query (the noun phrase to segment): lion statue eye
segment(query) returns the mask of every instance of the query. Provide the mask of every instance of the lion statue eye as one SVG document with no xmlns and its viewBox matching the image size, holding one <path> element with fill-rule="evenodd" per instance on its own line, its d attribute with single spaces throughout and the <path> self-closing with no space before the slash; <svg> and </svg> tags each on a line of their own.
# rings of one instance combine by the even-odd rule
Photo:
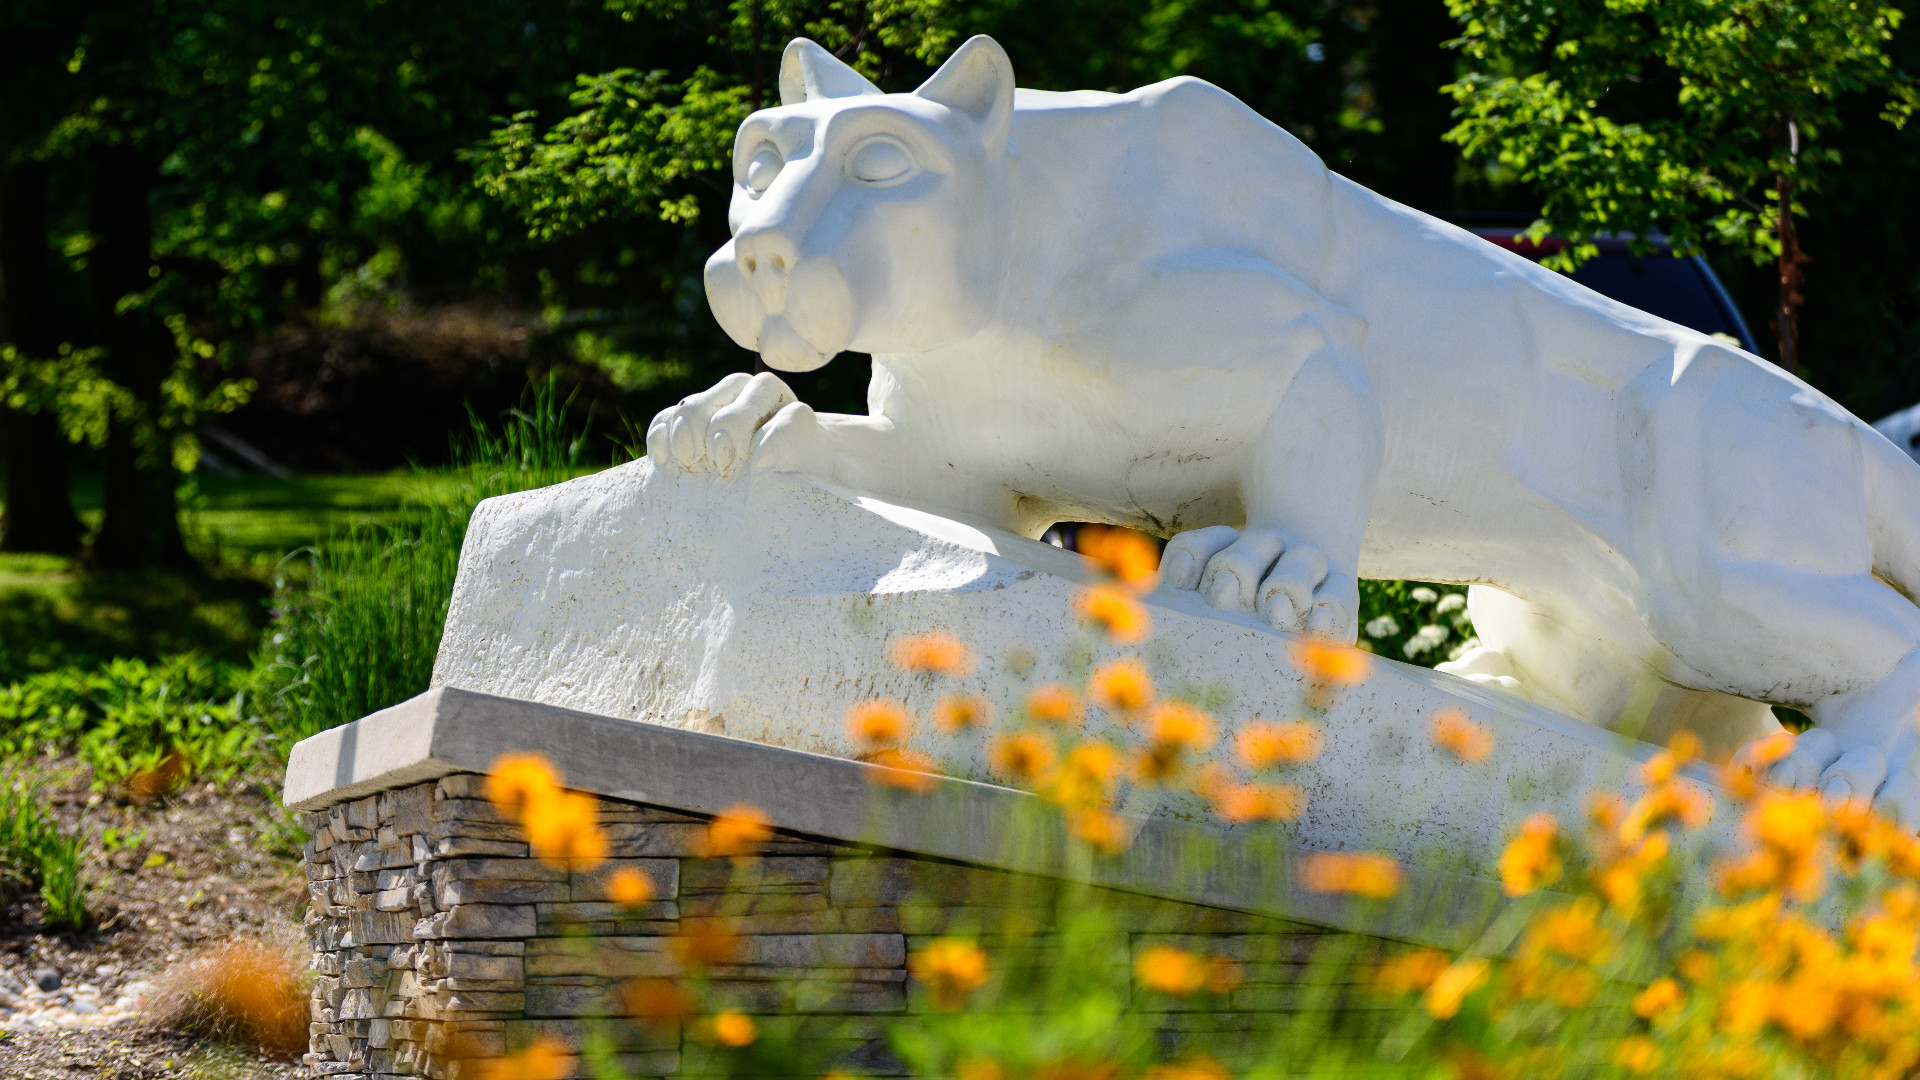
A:
<svg viewBox="0 0 1920 1080">
<path fill-rule="evenodd" d="M 850 159 L 850 171 L 857 180 L 870 183 L 882 183 L 898 179 L 912 169 L 913 161 L 903 146 L 891 139 L 877 138 L 868 141 L 856 148 Z"/>
<path fill-rule="evenodd" d="M 784 165 L 784 161 L 776 150 L 771 147 L 766 147 L 759 151 L 750 162 L 745 172 L 746 186 L 756 195 L 764 193 L 771 185 Z"/>
</svg>

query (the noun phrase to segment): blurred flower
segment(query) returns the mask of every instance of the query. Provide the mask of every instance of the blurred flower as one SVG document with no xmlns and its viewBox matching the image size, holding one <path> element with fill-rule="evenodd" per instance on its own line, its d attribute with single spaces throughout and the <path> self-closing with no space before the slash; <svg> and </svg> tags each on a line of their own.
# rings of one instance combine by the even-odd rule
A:
<svg viewBox="0 0 1920 1080">
<path fill-rule="evenodd" d="M 649 903 L 656 893 L 651 879 L 645 872 L 633 867 L 623 867 L 613 872 L 608 880 L 606 889 L 608 897 L 616 903 L 631 907 L 636 907 Z"/>
<path fill-rule="evenodd" d="M 738 857 L 748 854 L 752 848 L 772 838 L 773 832 L 769 819 L 758 808 L 746 803 L 739 803 L 728 807 L 713 819 L 695 844 L 697 854 L 704 858 Z"/>
<path fill-rule="evenodd" d="M 756 1040 L 758 1035 L 757 1027 L 753 1020 L 745 1014 L 735 1011 L 723 1011 L 712 1018 L 712 1031 L 714 1040 L 721 1045 L 736 1048 L 748 1046 Z"/>
<path fill-rule="evenodd" d="M 1314 853 L 1306 856 L 1301 863 L 1301 879 L 1303 887 L 1314 892 L 1341 893 L 1379 899 L 1389 898 L 1398 892 L 1404 880 L 1404 871 L 1395 859 L 1382 854 Z"/>
<path fill-rule="evenodd" d="M 496 759 L 489 772 L 485 785 L 486 797 L 504 817 L 518 821 L 531 804 L 556 794 L 560 787 L 559 775 L 547 758 L 536 753 L 506 753 Z"/>
<path fill-rule="evenodd" d="M 1653 1072 L 1663 1062 L 1663 1056 L 1657 1045 L 1648 1036 L 1636 1034 L 1621 1040 L 1615 1047 L 1612 1058 L 1617 1065 L 1634 1075 L 1645 1075 Z"/>
<path fill-rule="evenodd" d="M 1424 990 L 1451 964 L 1446 954 L 1435 949 L 1418 949 L 1392 958 L 1382 965 L 1373 979 L 1373 986 L 1382 993 L 1400 995 Z"/>
<path fill-rule="evenodd" d="M 1028 731 L 1000 737 L 991 742 L 988 749 L 989 764 L 996 773 L 1015 780 L 1032 782 L 1040 778 L 1050 770 L 1056 758 L 1056 751 L 1052 741 L 1039 733 Z"/>
<path fill-rule="evenodd" d="M 930 994 L 938 1008 L 951 1010 L 963 1007 L 966 996 L 986 983 L 988 976 L 988 959 L 979 947 L 971 942 L 952 938 L 939 938 L 909 956 L 909 969 L 913 976 L 927 986 Z"/>
<path fill-rule="evenodd" d="M 1231 1080 L 1231 1074 L 1217 1061 L 1210 1057 L 1202 1055 L 1175 1063 L 1163 1063 L 1150 1066 L 1141 1073 L 1142 1080 Z"/>
<path fill-rule="evenodd" d="M 1651 828 L 1675 820 L 1689 830 L 1704 827 L 1710 817 L 1712 808 L 1711 798 L 1705 791 L 1688 782 L 1671 778 L 1670 772 L 1669 779 L 1659 783 L 1640 797 L 1627 812 L 1619 827 L 1620 840 L 1627 844 L 1637 843 Z"/>
<path fill-rule="evenodd" d="M 955 1080 L 1004 1080 L 1004 1072 L 998 1063 L 990 1059 L 968 1057 L 955 1062 L 954 1071 Z"/>
<path fill-rule="evenodd" d="M 1244 967 L 1234 958 L 1216 955 L 1208 958 L 1206 965 L 1206 975 L 1203 987 L 1211 994 L 1224 995 L 1237 988 L 1244 980 Z"/>
<path fill-rule="evenodd" d="M 976 695 L 951 695 L 940 700 L 935 706 L 933 716 L 936 727 L 943 732 L 951 733 L 990 724 L 992 709 L 986 698 Z"/>
<path fill-rule="evenodd" d="M 1309 681 L 1330 686 L 1342 686 L 1358 684 L 1368 678 L 1372 658 L 1362 650 L 1323 637 L 1310 635 L 1294 641 L 1290 646 L 1290 652 L 1295 665 Z"/>
<path fill-rule="evenodd" d="M 1083 807 L 1104 802 L 1108 799 L 1124 767 L 1120 752 L 1109 743 L 1095 738 L 1075 742 L 1068 754 L 1064 766 L 1054 777 L 1049 796 L 1058 804 L 1068 807 Z"/>
<path fill-rule="evenodd" d="M 1277 723 L 1256 719 L 1242 728 L 1235 736 L 1235 748 L 1240 761 L 1250 769 L 1259 769 L 1278 764 L 1291 765 L 1304 763 L 1317 757 L 1323 749 L 1324 739 L 1320 724 L 1305 720 L 1295 720 Z"/>
<path fill-rule="evenodd" d="M 670 952 L 685 970 L 693 971 L 735 961 L 741 953 L 743 943 L 738 935 L 714 920 L 683 920 L 679 934 L 668 941 Z"/>
<path fill-rule="evenodd" d="M 878 786 L 894 788 L 921 795 L 928 794 L 939 787 L 939 767 L 930 756 L 914 750 L 890 747 L 875 751 L 862 757 L 863 761 L 881 768 L 868 774 L 869 780 Z"/>
<path fill-rule="evenodd" d="M 1681 766 L 1697 757 L 1701 747 L 1700 739 L 1690 732 L 1682 731 L 1672 736 L 1667 750 L 1657 753 L 1640 767 L 1641 780 L 1649 786 L 1665 783 L 1673 778 Z"/>
<path fill-rule="evenodd" d="M 1522 954 L 1528 956 L 1551 954 L 1588 964 L 1600 964 L 1611 954 L 1612 938 L 1599 924 L 1600 904 L 1591 897 L 1580 897 L 1567 904 L 1541 912 L 1530 922 L 1521 947 Z"/>
<path fill-rule="evenodd" d="M 1082 721 L 1082 707 L 1078 697 L 1071 689 L 1055 684 L 1048 684 L 1037 688 L 1028 695 L 1026 706 L 1029 717 L 1037 722 L 1076 726 Z"/>
<path fill-rule="evenodd" d="M 606 856 L 607 841 L 598 824 L 599 803 L 595 797 L 577 792 L 560 791 L 527 803 L 522 823 L 533 855 L 553 867 L 587 871 L 598 865 Z"/>
<path fill-rule="evenodd" d="M 1634 1013 L 1644 1019 L 1655 1020 L 1664 1015 L 1679 1009 L 1684 1001 L 1684 995 L 1677 982 L 1668 976 L 1656 980 L 1633 998 L 1631 1005 Z"/>
<path fill-rule="evenodd" d="M 1142 950 L 1135 962 L 1136 975 L 1141 984 L 1150 989 L 1179 996 L 1187 996 L 1201 988 L 1207 978 L 1207 967 L 1200 956 L 1171 946 L 1157 945 Z"/>
<path fill-rule="evenodd" d="M 1209 794 L 1215 813 L 1224 820 L 1235 823 L 1258 821 L 1290 821 L 1299 817 L 1306 804 L 1305 794 L 1296 786 L 1288 784 L 1230 783 L 1214 788 Z"/>
<path fill-rule="evenodd" d="M 1541 810 L 1532 815 L 1523 823 L 1520 833 L 1503 851 L 1498 863 L 1505 894 L 1511 897 L 1521 896 L 1558 880 L 1564 868 L 1558 851 L 1558 823 L 1550 813 Z"/>
<path fill-rule="evenodd" d="M 911 716 L 903 706 L 896 702 L 885 700 L 871 700 L 854 705 L 847 714 L 848 731 L 855 741 L 867 747 L 894 745 L 904 742 L 910 738 L 913 724 Z"/>
<path fill-rule="evenodd" d="M 1143 782 L 1165 781 L 1180 765 L 1184 754 L 1211 746 L 1214 736 L 1211 720 L 1203 710 L 1185 702 L 1171 702 L 1155 707 L 1146 722 L 1147 745 L 1135 759 L 1135 775 Z"/>
<path fill-rule="evenodd" d="M 1096 525 L 1083 525 L 1076 536 L 1076 546 L 1080 554 L 1092 560 L 1127 586 L 1139 592 L 1149 591 L 1157 585 L 1160 548 L 1150 537 L 1133 530 L 1119 527 Z"/>
<path fill-rule="evenodd" d="M 1075 603 L 1083 621 L 1098 624 L 1113 641 L 1123 645 L 1137 642 L 1149 635 L 1151 623 L 1150 617 L 1144 605 L 1122 590 L 1108 586 L 1097 586 L 1079 591 Z"/>
<path fill-rule="evenodd" d="M 935 633 L 900 637 L 891 647 L 891 658 L 896 665 L 908 670 L 929 671 L 947 675 L 962 675 L 971 667 L 971 657 L 965 645 L 949 635 Z"/>
<path fill-rule="evenodd" d="M 565 1043 L 550 1036 L 540 1036 L 524 1049 L 486 1063 L 482 1073 L 486 1080 L 567 1080 L 574 1075 L 574 1058 Z"/>
<path fill-rule="evenodd" d="M 1090 682 L 1090 695 L 1096 703 L 1106 708 L 1126 712 L 1138 711 L 1153 702 L 1154 692 L 1150 678 L 1144 666 L 1136 659 L 1121 659 L 1109 662 L 1096 669 Z"/>
<path fill-rule="evenodd" d="M 1106 854 L 1117 854 L 1125 850 L 1130 844 L 1132 837 L 1124 819 L 1111 810 L 1096 807 L 1078 809 L 1071 812 L 1068 819 L 1069 830 L 1073 836 Z"/>
<path fill-rule="evenodd" d="M 1464 762 L 1476 763 L 1485 759 L 1493 749 L 1494 737 L 1490 728 L 1475 721 L 1463 710 L 1449 707 L 1437 713 L 1431 723 L 1430 736 L 1437 745 L 1449 751 Z"/>
<path fill-rule="evenodd" d="M 670 1026 L 679 1023 L 692 1015 L 698 1005 L 694 996 L 675 982 L 664 978 L 644 978 L 627 982 L 622 989 L 623 1002 L 628 1015 L 641 1023 L 654 1026 Z"/>
<path fill-rule="evenodd" d="M 1423 1006 L 1434 1019 L 1450 1019 L 1457 1014 L 1465 998 L 1480 986 L 1486 983 L 1489 977 L 1489 961 L 1480 957 L 1464 957 L 1449 965 L 1436 976 L 1423 997 Z"/>
</svg>

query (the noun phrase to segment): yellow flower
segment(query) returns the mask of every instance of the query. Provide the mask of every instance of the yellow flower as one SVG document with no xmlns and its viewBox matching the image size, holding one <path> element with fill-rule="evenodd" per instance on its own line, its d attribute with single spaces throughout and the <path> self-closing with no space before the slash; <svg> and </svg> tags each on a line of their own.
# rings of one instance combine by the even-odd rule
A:
<svg viewBox="0 0 1920 1080">
<path fill-rule="evenodd" d="M 567 1080 L 574 1073 L 574 1058 L 564 1043 L 550 1036 L 541 1036 L 524 1049 L 487 1063 L 482 1074 L 487 1080 Z"/>
<path fill-rule="evenodd" d="M 754 847 L 770 839 L 773 834 L 771 823 L 764 813 L 750 804 L 740 803 L 728 807 L 712 820 L 695 845 L 697 854 L 705 858 L 738 857 L 747 854 Z"/>
<path fill-rule="evenodd" d="M 1290 648 L 1293 661 L 1310 682 L 1334 686 L 1354 685 L 1364 681 L 1370 673 L 1371 657 L 1362 650 L 1318 636 L 1307 636 L 1294 642 Z"/>
<path fill-rule="evenodd" d="M 1051 768 L 1055 760 L 1056 752 L 1053 742 L 1037 732 L 1027 731 L 998 738 L 989 745 L 989 764 L 996 773 L 1014 780 L 1032 782 L 1044 776 Z"/>
<path fill-rule="evenodd" d="M 537 858 L 557 868 L 591 870 L 606 857 L 607 841 L 598 824 L 599 802 L 593 796 L 563 790 L 528 804 L 523 824 L 532 854 Z"/>
<path fill-rule="evenodd" d="M 1096 807 L 1075 809 L 1068 817 L 1069 831 L 1077 838 L 1106 854 L 1119 854 L 1130 845 L 1132 835 L 1123 818 L 1113 811 Z"/>
<path fill-rule="evenodd" d="M 1029 717 L 1037 722 L 1076 726 L 1082 722 L 1082 707 L 1077 695 L 1068 688 L 1050 683 L 1037 688 L 1028 695 L 1026 706 Z"/>
<path fill-rule="evenodd" d="M 1464 762 L 1476 763 L 1485 759 L 1493 749 L 1494 737 L 1490 728 L 1473 720 L 1462 710 L 1455 708 L 1445 708 L 1435 715 L 1430 728 L 1430 736 L 1437 745 L 1449 751 Z"/>
<path fill-rule="evenodd" d="M 1164 1063 L 1150 1066 L 1141 1073 L 1142 1080 L 1231 1080 L 1231 1075 L 1220 1063 L 1209 1057 L 1203 1055 L 1176 1063 Z"/>
<path fill-rule="evenodd" d="M 1530 816 L 1523 825 L 1520 833 L 1504 850 L 1499 860 L 1499 868 L 1506 896 L 1519 897 L 1558 880 L 1564 868 L 1558 850 L 1558 825 L 1552 814 L 1542 811 Z"/>
<path fill-rule="evenodd" d="M 1633 1035 L 1619 1041 L 1612 1056 L 1615 1063 L 1632 1074 L 1645 1075 L 1653 1072 L 1663 1062 L 1663 1056 L 1657 1045 L 1645 1035 Z"/>
<path fill-rule="evenodd" d="M 1083 621 L 1100 625 L 1108 636 L 1117 644 L 1132 644 L 1146 638 L 1152 624 L 1145 606 L 1122 590 L 1104 585 L 1079 591 L 1075 603 Z"/>
<path fill-rule="evenodd" d="M 645 978 L 631 981 L 622 987 L 622 998 L 627 1014 L 640 1023 L 651 1026 L 668 1027 L 675 1025 L 692 1015 L 697 1003 L 692 994 L 671 980 L 663 978 Z"/>
<path fill-rule="evenodd" d="M 752 1019 L 744 1014 L 736 1011 L 725 1011 L 714 1016 L 712 1022 L 713 1040 L 723 1045 L 736 1048 L 748 1046 L 757 1039 L 757 1027 Z"/>
<path fill-rule="evenodd" d="M 1652 1020 L 1678 1010 L 1684 1002 L 1684 994 L 1675 979 L 1664 976 L 1650 984 L 1632 1000 L 1632 1011 L 1643 1019 Z"/>
<path fill-rule="evenodd" d="M 1290 821 L 1299 817 L 1306 805 L 1306 797 L 1298 786 L 1287 784 L 1231 783 L 1215 787 L 1209 794 L 1215 813 L 1225 821 L 1237 823 L 1265 820 Z"/>
<path fill-rule="evenodd" d="M 1130 588 L 1140 592 L 1150 591 L 1158 583 L 1159 547 L 1150 537 L 1130 529 L 1089 524 L 1081 527 L 1076 537 L 1076 547 L 1079 553 L 1095 562 Z"/>
<path fill-rule="evenodd" d="M 1303 859 L 1301 865 L 1302 886 L 1310 891 L 1347 894 L 1378 899 L 1388 898 L 1398 893 L 1404 879 L 1404 871 L 1394 858 L 1381 854 L 1313 853 Z"/>
<path fill-rule="evenodd" d="M 1136 659 L 1121 659 L 1104 664 L 1094 672 L 1090 684 L 1090 695 L 1095 702 L 1103 707 L 1120 711 L 1133 712 L 1147 707 L 1154 698 L 1153 686 L 1145 667 Z"/>
<path fill-rule="evenodd" d="M 985 698 L 977 695 L 954 695 L 942 699 L 936 704 L 933 714 L 935 725 L 941 731 L 951 733 L 988 724 L 991 718 L 991 705 Z"/>
<path fill-rule="evenodd" d="M 1457 1014 L 1466 997 L 1489 979 L 1489 962 L 1482 957 L 1463 957 L 1441 971 L 1428 988 L 1423 998 L 1423 1004 L 1429 1014 L 1436 1019 L 1450 1019 Z"/>
<path fill-rule="evenodd" d="M 1586 964 L 1596 964 L 1604 961 L 1611 949 L 1611 937 L 1599 926 L 1600 904 L 1590 897 L 1581 897 L 1565 905 L 1545 911 L 1535 917 L 1529 927 L 1523 950 L 1527 955 L 1554 954 Z"/>
<path fill-rule="evenodd" d="M 651 878 L 641 870 L 633 867 L 622 867 L 609 876 L 606 893 L 613 902 L 631 907 L 643 906 L 653 899 L 655 891 Z"/>
<path fill-rule="evenodd" d="M 1324 739 L 1320 726 L 1312 721 L 1296 720 L 1276 723 L 1256 719 L 1245 726 L 1235 735 L 1235 750 L 1241 762 L 1250 769 L 1259 769 L 1278 764 L 1291 765 L 1304 763 L 1318 756 L 1323 749 Z"/>
<path fill-rule="evenodd" d="M 1136 760 L 1136 775 L 1144 782 L 1158 782 L 1173 773 L 1185 752 L 1203 749 L 1212 743 L 1214 737 L 1211 720 L 1204 711 L 1184 702 L 1172 702 L 1155 707 L 1146 723 L 1149 745 Z"/>
<path fill-rule="evenodd" d="M 955 1063 L 954 1072 L 955 1080 L 1004 1080 L 1004 1072 L 998 1063 L 989 1059 L 975 1058 L 962 1058 Z"/>
<path fill-rule="evenodd" d="M 846 715 L 849 733 L 857 743 L 870 747 L 893 745 L 905 742 L 911 736 L 912 718 L 904 707 L 896 702 L 884 700 L 873 700 L 855 704 Z"/>
<path fill-rule="evenodd" d="M 1150 989 L 1180 996 L 1190 995 L 1202 987 L 1207 980 L 1207 967 L 1202 958 L 1192 953 L 1171 946 L 1158 945 L 1145 948 L 1137 957 L 1135 967 L 1137 977 L 1142 985 Z"/>
<path fill-rule="evenodd" d="M 880 768 L 868 773 L 869 780 L 875 785 L 894 788 L 922 795 L 930 793 L 939 786 L 938 766 L 930 756 L 913 750 L 889 747 L 862 756 L 862 761 Z"/>
<path fill-rule="evenodd" d="M 1418 949 L 1397 956 L 1384 963 L 1373 978 L 1374 988 L 1384 994 L 1399 995 L 1425 990 L 1450 965 L 1446 954 L 1434 949 Z"/>
<path fill-rule="evenodd" d="M 949 635 L 935 633 L 931 634 L 905 636 L 896 640 L 891 647 L 891 658 L 896 665 L 907 670 L 930 671 L 946 675 L 964 674 L 971 666 L 970 654 L 965 645 Z"/>
<path fill-rule="evenodd" d="M 560 777 L 548 758 L 536 753 L 506 753 L 496 759 L 489 772 L 485 787 L 487 798 L 504 817 L 518 821 L 530 805 L 556 795 L 560 787 Z"/>
<path fill-rule="evenodd" d="M 963 1006 L 967 995 L 986 983 L 988 976 L 987 956 L 972 942 L 950 938 L 940 938 L 909 956 L 909 969 L 915 978 L 925 984 L 938 1007 L 950 1010 Z"/>
</svg>

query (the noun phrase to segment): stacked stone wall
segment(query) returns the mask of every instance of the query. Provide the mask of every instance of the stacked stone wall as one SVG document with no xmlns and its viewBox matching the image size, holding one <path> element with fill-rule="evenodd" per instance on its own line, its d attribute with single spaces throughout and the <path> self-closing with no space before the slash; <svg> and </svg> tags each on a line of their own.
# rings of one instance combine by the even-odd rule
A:
<svg viewBox="0 0 1920 1080">
<path fill-rule="evenodd" d="M 708 1044 L 680 1026 L 641 1026 L 624 1019 L 621 986 L 638 977 L 675 977 L 674 938 L 711 929 L 735 936 L 732 956 L 705 971 L 712 990 L 779 1032 L 856 1074 L 897 1075 L 904 1071 L 885 1046 L 885 1017 L 932 1007 L 907 973 L 907 956 L 943 932 L 975 934 L 996 957 L 1043 958 L 1059 941 L 1044 879 L 778 832 L 743 866 L 697 854 L 706 819 L 665 808 L 600 797 L 599 817 L 612 857 L 592 873 L 557 870 L 531 857 L 522 835 L 484 800 L 480 775 L 458 774 L 340 804 L 307 816 L 310 903 L 306 923 L 314 953 L 309 1068 L 312 1076 L 362 1080 L 402 1076 L 473 1080 L 489 1060 L 545 1034 L 581 1047 L 591 1032 L 609 1041 L 618 1064 L 634 1077 L 716 1075 L 724 1065 Z M 1246 961 L 1241 984 L 1211 1010 L 1178 1011 L 1159 998 L 1152 1021 L 1168 1051 L 1203 1049 L 1227 1056 L 1260 1014 L 1295 1008 L 1299 972 L 1329 935 L 1313 927 L 1216 908 L 1119 893 L 1099 894 L 1118 959 L 1164 941 Z M 635 909 L 607 896 L 608 876 L 621 866 L 642 869 L 654 883 L 654 901 Z"/>
</svg>

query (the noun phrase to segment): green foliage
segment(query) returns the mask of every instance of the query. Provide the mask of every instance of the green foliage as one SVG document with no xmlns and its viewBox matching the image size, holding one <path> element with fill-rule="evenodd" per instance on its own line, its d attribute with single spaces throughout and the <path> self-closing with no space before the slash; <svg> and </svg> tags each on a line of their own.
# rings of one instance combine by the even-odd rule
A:
<svg viewBox="0 0 1920 1080">
<path fill-rule="evenodd" d="M 1664 232 L 1683 253 L 1716 244 L 1760 261 L 1781 253 L 1776 229 L 1780 185 L 1792 194 L 1815 191 L 1840 154 L 1825 143 L 1841 123 L 1843 98 L 1870 90 L 1884 92 L 1883 118 L 1901 125 L 1920 102 L 1920 90 L 1893 62 L 1887 49 L 1903 14 L 1887 4 L 1815 0 L 1608 0 L 1604 3 L 1562 4 L 1546 0 L 1449 0 L 1449 9 L 1465 29 L 1457 42 L 1466 70 L 1446 88 L 1458 105 L 1459 124 L 1447 135 L 1471 158 L 1489 161 L 1502 176 L 1532 185 L 1543 207 L 1530 235 L 1560 234 L 1572 243 L 1547 263 L 1565 270 L 1598 253 L 1593 239 L 1605 232 L 1643 237 Z"/>
<path fill-rule="evenodd" d="M 84 838 L 78 833 L 61 830 L 48 812 L 41 785 L 23 780 L 17 773 L 0 776 L 0 899 L 10 902 L 22 892 L 37 890 L 46 905 L 49 923 L 82 929 L 87 925 L 89 891 L 82 872 Z"/>
<path fill-rule="evenodd" d="M 1416 582 L 1363 580 L 1361 584 L 1361 646 L 1381 655 L 1429 667 L 1454 658 L 1478 642 L 1466 609 L 1465 587 Z"/>
</svg>

